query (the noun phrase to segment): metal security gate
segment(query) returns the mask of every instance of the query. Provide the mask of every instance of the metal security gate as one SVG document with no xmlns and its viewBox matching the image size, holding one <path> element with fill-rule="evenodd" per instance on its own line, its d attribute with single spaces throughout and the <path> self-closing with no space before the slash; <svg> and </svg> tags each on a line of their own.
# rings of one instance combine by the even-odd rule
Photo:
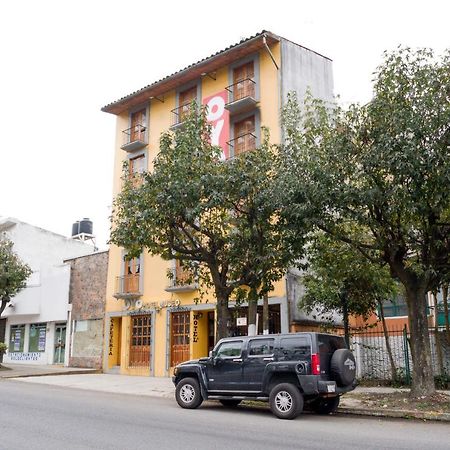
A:
<svg viewBox="0 0 450 450">
<path fill-rule="evenodd" d="M 190 312 L 172 312 L 171 331 L 171 366 L 173 367 L 182 362 L 189 360 L 190 356 Z"/>
<path fill-rule="evenodd" d="M 151 343 L 151 315 L 137 315 L 131 317 L 131 335 L 130 344 L 129 363 L 129 367 L 150 367 Z"/>
</svg>

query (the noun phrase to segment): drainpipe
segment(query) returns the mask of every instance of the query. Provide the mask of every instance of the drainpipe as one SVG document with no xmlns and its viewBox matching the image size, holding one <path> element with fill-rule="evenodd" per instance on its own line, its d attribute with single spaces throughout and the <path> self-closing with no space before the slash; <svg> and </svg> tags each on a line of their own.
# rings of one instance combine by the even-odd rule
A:
<svg viewBox="0 0 450 450">
<path fill-rule="evenodd" d="M 263 35 L 263 43 L 273 62 L 277 70 L 279 70 L 279 67 L 267 43 L 266 36 L 267 35 Z"/>
</svg>

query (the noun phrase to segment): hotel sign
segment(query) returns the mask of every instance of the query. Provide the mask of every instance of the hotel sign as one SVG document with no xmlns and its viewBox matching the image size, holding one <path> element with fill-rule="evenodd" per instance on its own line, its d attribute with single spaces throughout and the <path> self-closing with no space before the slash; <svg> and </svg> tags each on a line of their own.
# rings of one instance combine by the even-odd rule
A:
<svg viewBox="0 0 450 450">
<path fill-rule="evenodd" d="M 229 150 L 227 142 L 229 141 L 229 112 L 225 107 L 228 97 L 228 92 L 225 90 L 203 99 L 203 105 L 207 107 L 207 119 L 212 128 L 211 133 L 211 144 L 222 147 L 223 152 L 222 159 L 226 160 L 229 156 Z"/>
</svg>

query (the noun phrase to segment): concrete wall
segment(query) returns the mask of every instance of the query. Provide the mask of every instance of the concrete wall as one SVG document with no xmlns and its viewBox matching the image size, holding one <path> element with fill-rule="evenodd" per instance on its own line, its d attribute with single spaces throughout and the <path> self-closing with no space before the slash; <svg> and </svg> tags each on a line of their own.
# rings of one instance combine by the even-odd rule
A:
<svg viewBox="0 0 450 450">
<path fill-rule="evenodd" d="M 303 103 L 308 88 L 314 97 L 329 101 L 333 101 L 333 83 L 332 60 L 306 48 L 282 38 L 281 45 L 281 89 L 282 103 L 285 104 L 289 92 L 293 91 L 297 93 L 297 97 L 300 103 Z"/>
<path fill-rule="evenodd" d="M 69 301 L 72 308 L 71 312 L 72 330 L 69 364 L 75 367 L 84 367 L 101 368 L 102 364 L 103 338 L 108 262 L 108 252 L 101 252 L 69 260 L 71 271 Z"/>
</svg>

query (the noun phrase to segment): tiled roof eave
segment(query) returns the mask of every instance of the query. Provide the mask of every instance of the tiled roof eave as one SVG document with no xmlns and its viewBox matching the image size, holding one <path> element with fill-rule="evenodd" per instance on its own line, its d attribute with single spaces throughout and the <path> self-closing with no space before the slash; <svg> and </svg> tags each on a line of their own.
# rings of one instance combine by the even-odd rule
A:
<svg viewBox="0 0 450 450">
<path fill-rule="evenodd" d="M 156 97 L 164 94 L 178 86 L 200 77 L 204 73 L 212 72 L 234 61 L 247 55 L 260 50 L 264 46 L 263 37 L 266 36 L 266 41 L 269 46 L 279 41 L 279 37 L 267 31 L 266 30 L 240 42 L 216 53 L 195 63 L 190 65 L 183 69 L 161 79 L 137 91 L 103 107 L 102 111 L 117 115 L 133 107 L 148 101 L 150 97 Z"/>
</svg>

